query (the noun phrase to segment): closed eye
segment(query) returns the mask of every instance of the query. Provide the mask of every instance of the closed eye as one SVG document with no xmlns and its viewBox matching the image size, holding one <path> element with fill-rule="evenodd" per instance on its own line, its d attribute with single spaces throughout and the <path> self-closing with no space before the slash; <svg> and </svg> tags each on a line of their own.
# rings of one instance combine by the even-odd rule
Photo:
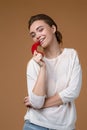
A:
<svg viewBox="0 0 87 130">
<path fill-rule="evenodd" d="M 41 32 L 45 29 L 41 27 L 41 28 L 38 29 L 39 32 Z"/>
<path fill-rule="evenodd" d="M 37 35 L 33 32 L 29 34 L 31 35 L 32 39 L 33 38 Z"/>
<path fill-rule="evenodd" d="M 44 28 L 43 26 L 40 26 L 36 28 L 36 31 L 41 32 L 45 29 Z M 31 32 L 30 34 L 33 39 L 36 35 L 36 33 L 35 32 Z"/>
</svg>

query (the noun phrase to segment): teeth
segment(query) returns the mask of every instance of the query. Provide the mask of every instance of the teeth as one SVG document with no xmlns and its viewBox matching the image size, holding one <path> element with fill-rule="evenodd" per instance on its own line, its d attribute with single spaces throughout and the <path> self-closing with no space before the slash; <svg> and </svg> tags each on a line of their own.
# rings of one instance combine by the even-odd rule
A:
<svg viewBox="0 0 87 130">
<path fill-rule="evenodd" d="M 44 41 L 42 40 L 44 39 L 40 39 L 40 42 Z"/>
<path fill-rule="evenodd" d="M 45 39 L 40 39 L 40 43 L 41 42 Z"/>
</svg>

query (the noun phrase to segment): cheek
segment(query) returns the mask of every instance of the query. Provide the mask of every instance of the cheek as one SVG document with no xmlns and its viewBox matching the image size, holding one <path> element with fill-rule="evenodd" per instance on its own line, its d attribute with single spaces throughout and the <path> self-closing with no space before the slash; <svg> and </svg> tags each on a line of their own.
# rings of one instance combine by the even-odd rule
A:
<svg viewBox="0 0 87 130">
<path fill-rule="evenodd" d="M 50 29 L 48 29 L 46 33 L 50 36 L 54 35 L 53 34 L 53 31 Z"/>
<path fill-rule="evenodd" d="M 32 38 L 33 41 L 36 42 L 36 38 Z"/>
<path fill-rule="evenodd" d="M 54 38 L 53 37 L 53 33 L 49 32 L 48 33 L 47 37 L 50 39 Z"/>
</svg>

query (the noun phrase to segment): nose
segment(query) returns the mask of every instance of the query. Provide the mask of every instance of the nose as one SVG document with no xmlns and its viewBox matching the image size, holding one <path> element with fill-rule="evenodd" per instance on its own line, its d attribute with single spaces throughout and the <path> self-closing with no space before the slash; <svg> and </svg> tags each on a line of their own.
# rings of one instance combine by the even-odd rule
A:
<svg viewBox="0 0 87 130">
<path fill-rule="evenodd" d="M 41 36 L 38 32 L 36 35 L 36 39 L 39 40 Z"/>
</svg>

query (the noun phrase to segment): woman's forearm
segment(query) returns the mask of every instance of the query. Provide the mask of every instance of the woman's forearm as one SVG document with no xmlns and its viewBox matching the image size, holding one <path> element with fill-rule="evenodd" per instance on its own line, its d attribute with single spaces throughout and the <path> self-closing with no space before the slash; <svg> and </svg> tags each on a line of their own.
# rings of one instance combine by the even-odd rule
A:
<svg viewBox="0 0 87 130">
<path fill-rule="evenodd" d="M 36 83 L 33 89 L 33 93 L 39 96 L 43 96 L 46 95 L 46 87 L 45 83 L 46 79 L 46 66 L 42 66 L 40 69 L 39 75 L 37 79 Z"/>
<path fill-rule="evenodd" d="M 43 107 L 44 108 L 55 106 L 59 106 L 63 104 L 62 100 L 58 94 L 57 92 L 55 95 L 50 97 L 46 99 Z"/>
</svg>

